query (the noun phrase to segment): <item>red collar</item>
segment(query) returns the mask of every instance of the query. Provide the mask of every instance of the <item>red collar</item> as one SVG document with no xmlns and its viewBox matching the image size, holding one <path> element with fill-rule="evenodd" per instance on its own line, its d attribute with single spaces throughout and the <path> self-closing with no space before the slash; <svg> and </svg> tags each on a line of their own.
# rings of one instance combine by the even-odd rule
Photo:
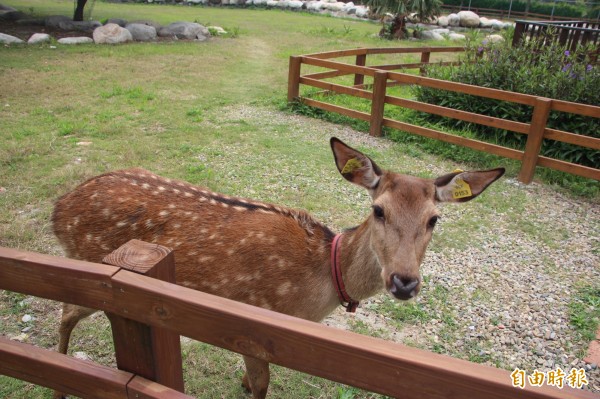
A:
<svg viewBox="0 0 600 399">
<path fill-rule="evenodd" d="M 331 253 L 331 267 L 332 277 L 340 303 L 346 308 L 347 312 L 355 312 L 359 302 L 352 300 L 346 292 L 342 276 L 339 253 L 340 241 L 343 234 L 338 234 L 333 238 Z"/>
</svg>

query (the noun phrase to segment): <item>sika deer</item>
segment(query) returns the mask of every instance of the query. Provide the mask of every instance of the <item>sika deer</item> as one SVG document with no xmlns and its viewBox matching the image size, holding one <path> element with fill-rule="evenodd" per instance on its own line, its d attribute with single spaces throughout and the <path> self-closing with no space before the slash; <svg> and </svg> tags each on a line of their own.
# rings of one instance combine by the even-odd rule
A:
<svg viewBox="0 0 600 399">
<path fill-rule="evenodd" d="M 407 300 L 417 295 L 421 286 L 419 267 L 439 216 L 436 207 L 437 202 L 463 202 L 474 198 L 504 173 L 504 169 L 475 172 L 454 172 L 432 180 L 408 176 L 382 170 L 368 157 L 333 137 L 331 144 L 337 168 L 345 179 L 367 189 L 373 200 L 372 213 L 361 225 L 337 235 L 303 211 L 219 194 L 182 182 L 160 177 L 141 169 L 110 172 L 91 179 L 58 200 L 52 218 L 54 231 L 69 257 L 96 262 L 133 238 L 174 248 L 176 256 L 176 278 L 178 284 L 313 321 L 320 321 L 341 304 L 352 312 L 360 300 L 368 298 L 385 289 L 396 299 Z M 246 371 L 242 384 L 257 398 L 264 398 L 269 384 L 269 364 L 261 360 L 245 357 Z M 71 332 L 79 320 L 92 314 L 94 310 L 65 304 L 61 321 L 59 351 L 66 354 Z"/>
</svg>

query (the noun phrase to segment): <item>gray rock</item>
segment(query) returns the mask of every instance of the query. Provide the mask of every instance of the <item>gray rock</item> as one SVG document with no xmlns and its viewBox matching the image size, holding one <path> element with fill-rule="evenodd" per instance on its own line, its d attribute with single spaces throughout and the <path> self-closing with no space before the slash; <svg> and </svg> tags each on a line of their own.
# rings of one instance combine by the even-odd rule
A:
<svg viewBox="0 0 600 399">
<path fill-rule="evenodd" d="M 106 24 L 113 23 L 111 24 L 116 24 L 122 27 L 127 27 L 125 26 L 129 23 L 125 20 L 120 18 L 111 18 L 106 21 Z"/>
<path fill-rule="evenodd" d="M 0 21 L 17 21 L 23 19 L 27 17 L 26 14 L 23 13 L 19 11 L 13 10 L 15 11 L 5 10 L 0 10 Z"/>
<path fill-rule="evenodd" d="M 141 41 L 145 42 L 149 41 L 153 41 L 157 39 L 157 33 L 156 29 L 152 26 L 136 23 L 129 23 L 125 27 L 131 34 L 134 41 Z"/>
<path fill-rule="evenodd" d="M 449 24 L 449 20 L 447 16 L 440 16 L 437 21 L 437 23 L 440 27 L 444 27 L 444 28 L 448 26 Z"/>
<path fill-rule="evenodd" d="M 62 15 L 53 15 L 55 16 L 50 16 L 45 19 L 45 24 L 47 27 L 59 29 L 69 31 L 73 30 L 85 32 L 92 32 L 98 27 L 103 25 L 98 21 L 74 21 L 70 18 Z"/>
<path fill-rule="evenodd" d="M 200 24 L 188 22 L 174 22 L 167 26 L 163 27 L 158 31 L 158 35 L 162 37 L 175 37 L 179 39 L 196 39 L 202 41 L 207 39 L 210 35 L 208 29 Z"/>
<path fill-rule="evenodd" d="M 17 37 L 11 35 L 0 33 L 0 43 L 5 44 L 20 44 L 25 43 L 23 40 Z"/>
<path fill-rule="evenodd" d="M 460 18 L 457 13 L 453 13 L 448 15 L 448 25 L 454 27 L 456 27 L 460 25 Z"/>
<path fill-rule="evenodd" d="M 420 33 L 420 39 L 427 40 L 443 40 L 444 38 L 440 33 L 432 31 L 424 31 Z"/>
<path fill-rule="evenodd" d="M 135 21 L 130 21 L 129 24 L 141 24 L 154 27 L 156 30 L 158 32 L 162 26 L 162 25 L 155 21 L 149 20 L 133 20 Z"/>
<path fill-rule="evenodd" d="M 132 35 L 130 31 L 116 24 L 111 23 L 97 28 L 93 31 L 93 39 L 96 44 L 116 44 L 128 42 L 133 40 Z"/>
<path fill-rule="evenodd" d="M 63 44 L 87 44 L 94 43 L 94 41 L 92 38 L 83 36 L 85 37 L 72 37 L 62 38 L 58 40 L 58 43 Z"/>
<path fill-rule="evenodd" d="M 43 33 L 35 33 L 28 39 L 27 43 L 30 44 L 37 44 L 50 42 L 51 38 L 49 34 Z"/>
</svg>

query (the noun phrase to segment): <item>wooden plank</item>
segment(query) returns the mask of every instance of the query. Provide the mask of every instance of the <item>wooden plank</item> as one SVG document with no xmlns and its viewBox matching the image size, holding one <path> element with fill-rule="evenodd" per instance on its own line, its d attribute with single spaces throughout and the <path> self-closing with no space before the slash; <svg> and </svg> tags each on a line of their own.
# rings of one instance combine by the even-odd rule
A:
<svg viewBox="0 0 600 399">
<path fill-rule="evenodd" d="M 340 50 L 309 54 L 308 55 L 304 55 L 301 57 L 308 57 L 321 59 L 336 58 L 354 56 L 362 54 L 366 54 L 367 49 L 361 48 L 356 49 Z"/>
<path fill-rule="evenodd" d="M 0 336 L 0 374 L 5 375 L 83 398 L 104 398 L 109 399 L 118 398 L 122 399 L 127 398 L 126 384 L 133 378 L 133 374 L 90 362 L 81 360 L 52 351 L 43 349 L 30 345 L 12 341 Z"/>
<path fill-rule="evenodd" d="M 439 131 L 410 124 L 389 119 L 384 119 L 384 126 L 395 128 L 410 133 L 466 147 L 504 157 L 514 159 L 521 160 L 523 152 L 518 150 L 507 148 L 501 146 L 480 141 L 452 135 Z"/>
<path fill-rule="evenodd" d="M 128 399 L 192 399 L 194 398 L 185 394 L 139 376 L 135 376 L 127 385 Z"/>
<path fill-rule="evenodd" d="M 571 113 L 598 118 L 600 118 L 600 106 L 596 106 L 577 103 L 570 102 L 559 100 L 554 100 L 552 106 L 552 110 L 557 111 Z"/>
<path fill-rule="evenodd" d="M 382 130 L 382 124 L 384 113 L 386 92 L 387 74 L 388 73 L 379 71 L 375 73 L 373 87 L 373 92 L 371 104 L 370 131 L 370 135 L 376 137 L 381 136 Z"/>
<path fill-rule="evenodd" d="M 103 308 L 109 308 L 112 300 L 111 282 L 110 277 L 118 271 L 117 267 L 35 253 L 0 247 L 0 289 L 2 289 L 69 303 L 76 304 L 96 309 Z"/>
<path fill-rule="evenodd" d="M 594 179 L 600 181 L 600 169 L 593 168 L 575 164 L 560 160 L 550 158 L 542 156 L 540 156 L 537 161 L 538 166 L 546 167 L 587 178 Z"/>
<path fill-rule="evenodd" d="M 196 339 L 230 350 L 301 371 L 390 396 L 401 398 L 423 397 L 432 398 L 450 398 L 467 397 L 473 399 L 537 398 L 594 398 L 593 393 L 566 389 L 560 390 L 551 386 L 534 387 L 527 386 L 524 390 L 513 388 L 509 372 L 349 332 L 342 331 L 315 323 L 159 281 L 146 278 L 123 270 L 114 277 L 115 299 L 122 312 L 141 322 L 171 329 L 191 338 Z M 169 317 L 157 313 L 155 309 L 159 303 Z"/>
<path fill-rule="evenodd" d="M 527 95 L 519 93 L 505 91 L 478 86 L 465 84 L 419 76 L 395 72 L 390 72 L 387 79 L 396 80 L 403 83 L 419 85 L 444 90 L 448 90 L 483 97 L 519 103 L 533 106 L 537 97 L 531 95 Z"/>
<path fill-rule="evenodd" d="M 521 123 L 474 113 L 454 109 L 401 98 L 392 96 L 386 96 L 386 103 L 415 110 L 474 123 L 497 128 L 509 130 L 514 132 L 527 134 L 529 130 L 529 124 Z"/>
<path fill-rule="evenodd" d="M 371 99 L 373 95 L 370 91 L 341 85 L 309 78 L 303 77 L 300 79 L 300 83 L 303 84 L 314 87 L 322 88 L 323 89 L 336 92 L 338 94 L 345 94 L 350 95 L 361 98 L 367 99 Z"/>
<path fill-rule="evenodd" d="M 343 107 L 334 105 L 316 100 L 306 98 L 302 98 L 302 103 L 311 106 L 332 112 L 336 112 L 350 117 L 366 121 L 370 121 L 370 114 L 363 112 L 358 111 Z"/>
<path fill-rule="evenodd" d="M 525 151 L 523 156 L 521 169 L 518 176 L 518 180 L 526 184 L 531 183 L 535 170 L 543 139 L 545 129 L 552 105 L 552 100 L 545 98 L 538 98 L 533 113 L 526 145 Z"/>
<path fill-rule="evenodd" d="M 341 71 L 346 72 L 353 74 L 362 74 L 366 76 L 374 76 L 375 70 L 369 67 L 364 67 L 333 61 L 314 58 L 303 56 L 302 58 L 302 62 L 309 65 L 317 66 Z"/>
<path fill-rule="evenodd" d="M 464 52 L 466 48 L 462 47 L 414 47 L 410 48 L 406 47 L 392 47 L 388 48 L 367 48 L 366 51 L 367 54 L 395 54 L 393 53 L 401 54 L 416 53 L 420 53 L 424 51 L 431 52 L 436 52 L 440 53 L 447 52 Z"/>
<path fill-rule="evenodd" d="M 563 142 L 581 146 L 593 149 L 600 150 L 600 139 L 594 137 L 581 135 L 554 129 L 546 128 L 544 132 L 544 138 Z"/>
<path fill-rule="evenodd" d="M 333 78 L 341 76 L 345 76 L 351 74 L 351 73 L 334 70 L 329 70 L 331 71 L 320 72 L 303 75 L 304 78 L 308 78 L 320 80 L 323 79 Z"/>
<path fill-rule="evenodd" d="M 182 392 L 184 391 L 180 338 L 177 333 L 155 326 L 149 326 L 111 312 L 106 313 L 111 323 L 117 363 L 119 369 L 128 371 Z M 117 266 L 123 269 L 163 281 L 175 283 L 175 262 L 173 252 L 168 248 L 134 239 L 128 242 L 104 258 L 103 262 Z M 160 313 L 162 308 L 158 307 L 154 310 Z"/>
</svg>

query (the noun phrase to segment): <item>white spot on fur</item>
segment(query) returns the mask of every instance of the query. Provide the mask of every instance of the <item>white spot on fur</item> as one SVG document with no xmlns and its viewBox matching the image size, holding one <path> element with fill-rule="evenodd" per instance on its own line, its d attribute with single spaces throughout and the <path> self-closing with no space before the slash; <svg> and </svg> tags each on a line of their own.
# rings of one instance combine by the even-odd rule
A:
<svg viewBox="0 0 600 399">
<path fill-rule="evenodd" d="M 185 192 L 184 195 L 184 196 L 189 198 L 194 196 L 193 195 L 193 194 L 189 192 Z"/>
<path fill-rule="evenodd" d="M 149 189 L 150 187 L 151 186 L 147 183 L 143 183 L 141 187 L 144 189 Z"/>
<path fill-rule="evenodd" d="M 292 286 L 291 282 L 287 281 L 277 287 L 276 292 L 279 296 L 286 296 L 289 292 Z"/>
<path fill-rule="evenodd" d="M 151 219 L 149 219 L 145 221 L 145 223 L 146 227 L 151 228 L 154 226 L 154 225 Z"/>
<path fill-rule="evenodd" d="M 128 222 L 124 221 L 121 221 L 117 223 L 116 226 L 119 227 L 123 227 L 127 226 Z"/>
<path fill-rule="evenodd" d="M 165 210 L 164 210 L 160 212 L 159 211 L 159 216 L 165 217 L 169 215 L 169 212 Z"/>
</svg>

